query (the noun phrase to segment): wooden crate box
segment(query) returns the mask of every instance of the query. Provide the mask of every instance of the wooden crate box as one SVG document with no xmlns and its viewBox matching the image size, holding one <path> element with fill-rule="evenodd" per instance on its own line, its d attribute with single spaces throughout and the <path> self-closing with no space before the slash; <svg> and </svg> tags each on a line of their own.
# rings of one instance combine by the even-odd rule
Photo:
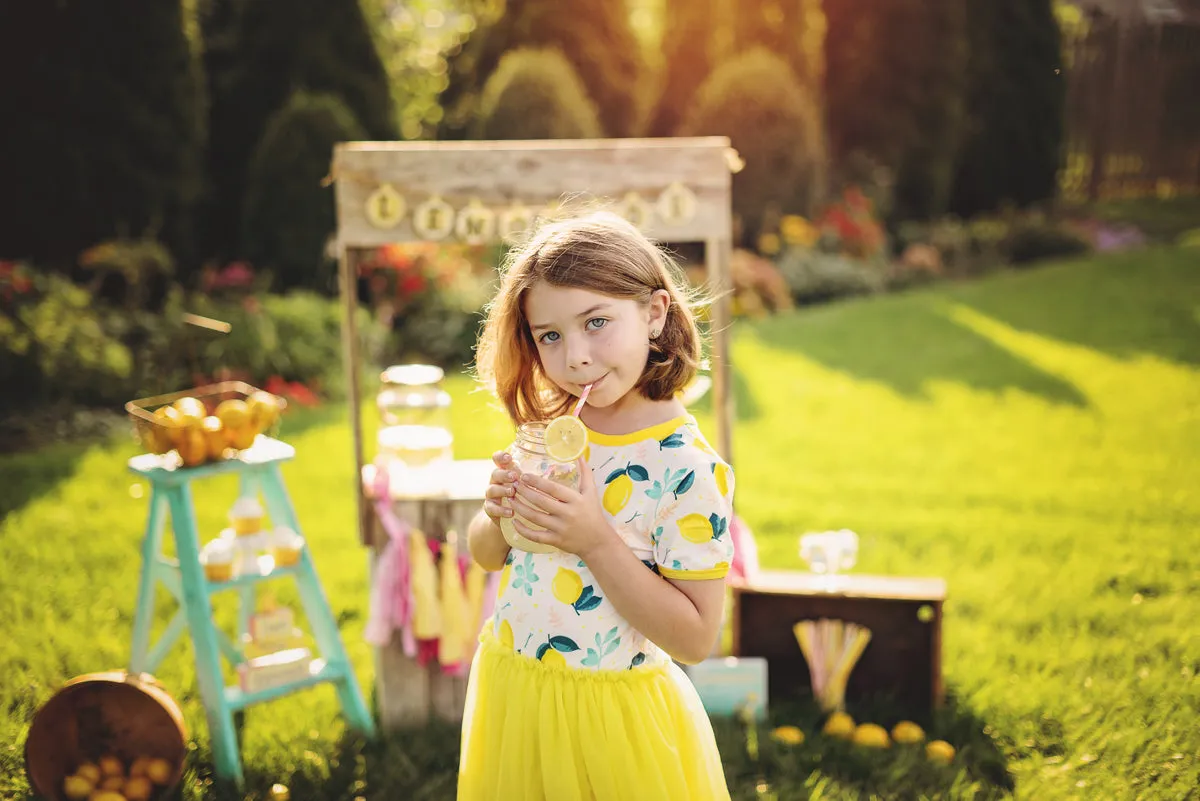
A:
<svg viewBox="0 0 1200 801">
<path fill-rule="evenodd" d="M 812 695 L 808 666 L 793 632 L 794 623 L 806 619 L 833 618 L 866 626 L 873 632 L 871 640 L 850 677 L 846 691 L 846 700 L 877 695 L 892 695 L 901 707 L 923 713 L 942 703 L 944 697 L 941 668 L 942 608 L 946 593 L 945 581 L 938 578 L 912 578 L 848 574 L 837 576 L 831 590 L 828 578 L 807 572 L 762 571 L 750 582 L 733 587 L 733 653 L 738 656 L 763 657 L 768 661 L 768 689 L 773 701 Z"/>
</svg>

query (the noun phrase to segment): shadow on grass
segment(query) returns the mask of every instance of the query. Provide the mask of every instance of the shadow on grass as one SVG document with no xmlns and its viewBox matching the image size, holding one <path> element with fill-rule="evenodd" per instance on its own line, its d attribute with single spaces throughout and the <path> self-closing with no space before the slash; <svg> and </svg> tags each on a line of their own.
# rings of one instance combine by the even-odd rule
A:
<svg viewBox="0 0 1200 801">
<path fill-rule="evenodd" d="M 824 798 L 938 798 L 961 795 L 986 799 L 1009 798 L 1016 789 L 1001 749 L 985 731 L 985 723 L 951 694 L 943 708 L 921 722 L 930 739 L 944 739 L 958 750 L 951 765 L 932 764 L 925 756 L 923 746 L 893 746 L 887 750 L 867 749 L 819 734 L 823 716 L 813 703 L 777 704 L 773 709 L 770 723 L 758 727 L 759 756 L 756 762 L 748 753 L 746 729 L 731 719 L 716 719 L 714 724 L 732 799 L 762 799 L 759 789 L 764 786 L 780 801 L 807 798 L 817 793 Z M 291 799 L 411 799 L 415 801 L 451 801 L 456 795 L 460 728 L 454 723 L 434 722 L 420 729 L 386 732 L 372 742 L 347 732 L 331 750 L 312 756 L 296 753 L 286 775 L 247 765 L 244 789 L 213 781 L 211 754 L 206 747 L 189 756 L 189 767 L 174 798 L 237 801 L 247 798 L 271 798 L 271 787 L 277 783 L 287 786 Z M 875 722 L 889 728 L 903 718 L 885 700 L 855 703 L 850 710 L 861 722 Z M 784 745 L 769 736 L 774 725 L 798 725 L 806 735 L 801 745 Z"/>
<path fill-rule="evenodd" d="M 306 761 L 296 754 L 295 770 L 289 775 L 270 774 L 253 766 L 246 766 L 245 786 L 240 790 L 227 783 L 214 781 L 211 772 L 211 754 L 206 751 L 194 755 L 190 762 L 201 767 L 185 773 L 182 786 L 197 789 L 179 794 L 181 798 L 210 798 L 216 801 L 242 801 L 247 798 L 271 799 L 271 789 L 276 783 L 286 786 L 293 801 L 324 799 L 410 799 L 414 801 L 452 801 L 456 796 L 460 729 L 455 723 L 433 723 L 425 728 L 385 733 L 371 742 L 354 733 L 344 734 L 333 751 Z"/>
<path fill-rule="evenodd" d="M 969 785 L 975 785 L 974 798 L 1000 799 L 1013 796 L 1016 785 L 999 745 L 985 731 L 986 723 L 951 694 L 943 708 L 923 720 L 917 720 L 926 730 L 928 740 L 942 739 L 955 746 L 957 753 L 949 765 L 934 764 L 926 758 L 923 745 L 893 745 L 885 750 L 866 748 L 820 734 L 824 716 L 815 704 L 795 702 L 774 705 L 769 723 L 758 727 L 759 755 L 757 762 L 749 756 L 747 731 L 738 723 L 729 719 L 716 721 L 718 739 L 733 799 L 759 799 L 762 784 L 778 799 L 800 799 L 819 794 L 822 798 L 939 798 L 955 795 Z M 855 702 L 848 710 L 858 722 L 874 722 L 889 729 L 905 717 L 888 700 Z M 773 726 L 796 725 L 805 733 L 804 743 L 789 746 L 770 737 Z"/>
<path fill-rule="evenodd" d="M 70 443 L 60 443 L 32 451 L 0 456 L 0 521 L 11 514 L 19 511 L 38 499 L 53 492 L 58 485 L 74 475 L 89 446 Z"/>
<path fill-rule="evenodd" d="M 736 414 L 736 421 L 748 421 L 753 420 L 760 416 L 761 410 L 750 384 L 743 371 L 739 369 L 735 360 L 731 373 Z M 701 398 L 689 406 L 689 412 L 706 415 L 711 414 L 713 409 L 713 393 L 711 387 Z M 710 437 L 715 435 L 715 430 L 706 432 Z"/>
<path fill-rule="evenodd" d="M 950 291 L 953 298 L 1014 329 L 1096 350 L 1115 358 L 1128 359 L 1147 354 L 1184 365 L 1200 366 L 1200 256 L 1196 251 L 1162 248 L 1108 255 L 1066 264 L 1053 264 L 984 284 L 963 285 Z"/>
<path fill-rule="evenodd" d="M 793 351 L 833 369 L 864 380 L 882 383 L 902 395 L 917 398 L 928 398 L 930 382 L 956 382 L 982 392 L 1000 393 L 1014 389 L 1041 397 L 1053 403 L 1081 407 L 1089 405 L 1085 396 L 1072 384 L 1041 369 L 950 318 L 939 293 L 914 294 L 879 298 L 869 302 L 840 303 L 766 320 L 755 327 L 755 333 L 762 342 L 779 349 Z"/>
</svg>

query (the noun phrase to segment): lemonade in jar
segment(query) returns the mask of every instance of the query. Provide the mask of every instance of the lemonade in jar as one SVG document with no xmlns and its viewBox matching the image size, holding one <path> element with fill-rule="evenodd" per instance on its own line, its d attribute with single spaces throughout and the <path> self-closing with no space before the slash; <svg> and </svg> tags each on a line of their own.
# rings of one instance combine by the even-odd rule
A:
<svg viewBox="0 0 1200 801">
<path fill-rule="evenodd" d="M 580 474 L 577 460 L 587 450 L 587 429 L 577 417 L 567 415 L 555 418 L 548 422 L 534 422 L 520 425 L 514 442 L 506 451 L 513 460 L 513 469 L 545 478 L 577 491 L 580 487 Z M 511 518 L 505 517 L 500 519 L 500 528 L 505 539 L 512 548 L 535 553 L 552 553 L 559 549 L 531 541 L 515 530 Z M 523 525 L 536 531 L 544 530 L 518 514 L 514 515 Z"/>
</svg>

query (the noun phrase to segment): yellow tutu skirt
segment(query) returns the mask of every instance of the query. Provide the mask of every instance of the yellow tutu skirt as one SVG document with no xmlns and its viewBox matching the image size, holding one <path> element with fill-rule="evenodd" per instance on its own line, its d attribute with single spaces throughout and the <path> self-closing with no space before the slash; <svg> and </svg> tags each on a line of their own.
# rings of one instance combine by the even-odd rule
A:
<svg viewBox="0 0 1200 801">
<path fill-rule="evenodd" d="M 711 725 L 693 685 L 675 664 L 638 668 L 625 671 L 593 671 L 542 662 L 515 652 L 495 639 L 488 622 L 472 664 L 465 707 L 458 793 L 459 801 L 706 801 L 730 799 Z"/>
</svg>

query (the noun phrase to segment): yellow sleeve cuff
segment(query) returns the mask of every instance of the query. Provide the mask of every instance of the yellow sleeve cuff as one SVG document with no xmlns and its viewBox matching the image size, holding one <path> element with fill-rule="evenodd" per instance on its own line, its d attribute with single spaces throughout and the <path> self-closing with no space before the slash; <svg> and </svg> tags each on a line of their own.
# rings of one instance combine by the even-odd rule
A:
<svg viewBox="0 0 1200 801">
<path fill-rule="evenodd" d="M 659 564 L 659 574 L 667 578 L 682 580 L 703 580 L 724 578 L 727 574 L 729 570 L 729 565 L 723 563 L 709 569 L 699 570 L 678 570 L 666 568 Z"/>
</svg>

